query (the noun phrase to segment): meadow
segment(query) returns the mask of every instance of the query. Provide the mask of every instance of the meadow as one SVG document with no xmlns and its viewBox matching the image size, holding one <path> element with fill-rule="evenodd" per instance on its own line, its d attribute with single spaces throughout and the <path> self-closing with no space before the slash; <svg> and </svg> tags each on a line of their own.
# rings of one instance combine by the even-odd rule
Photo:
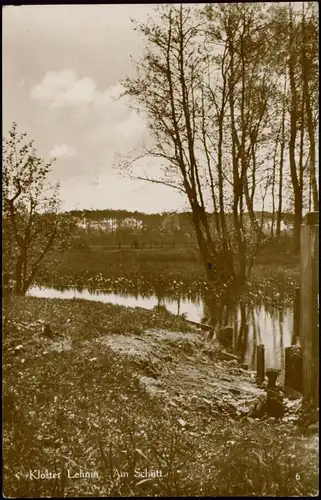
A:
<svg viewBox="0 0 321 500">
<path fill-rule="evenodd" d="M 235 296 L 241 295 L 248 300 L 253 300 L 254 295 L 258 301 L 272 301 L 278 296 L 278 300 L 288 304 L 292 304 L 294 288 L 299 285 L 299 257 L 292 254 L 290 241 L 286 238 L 265 248 L 256 258 L 249 281 L 243 290 L 230 289 L 227 291 L 224 287 L 212 289 L 206 279 L 205 271 L 196 248 L 192 247 L 174 248 L 155 248 L 135 249 L 128 247 L 119 248 L 87 244 L 84 248 L 73 247 L 61 255 L 52 254 L 37 278 L 38 285 L 60 288 L 86 288 L 93 291 L 122 293 L 175 297 L 183 296 L 192 298 L 210 292 L 217 298 L 227 296 L 231 299 Z"/>
<path fill-rule="evenodd" d="M 196 358 L 216 370 L 217 376 L 224 378 L 236 370 L 226 362 L 219 361 L 219 350 L 215 344 L 203 353 L 195 342 L 182 339 L 181 331 L 190 336 L 195 329 L 182 318 L 173 316 L 161 308 L 150 311 L 77 300 L 50 300 L 31 297 L 7 297 L 3 304 L 3 358 L 4 438 L 4 496 L 23 498 L 102 496 L 253 496 L 316 496 L 318 487 L 317 439 L 308 429 L 298 427 L 291 422 L 279 422 L 269 419 L 256 420 L 230 413 L 227 396 L 201 400 L 196 379 L 195 394 L 191 399 L 191 388 L 184 392 L 185 376 L 170 398 L 148 392 L 142 381 L 157 384 L 163 380 L 168 386 L 168 377 L 179 363 L 182 368 L 189 362 L 197 368 Z M 130 356 L 112 349 L 110 345 L 119 346 L 119 333 L 123 339 L 142 339 L 143 330 L 159 331 L 165 328 L 174 339 L 160 343 L 154 354 L 158 354 L 158 364 L 154 364 L 151 355 L 142 360 L 139 353 Z M 162 470 L 162 477 L 155 479 L 137 478 L 135 470 Z M 56 479 L 30 480 L 30 470 L 56 473 Z M 72 479 L 80 471 L 95 473 L 95 477 Z M 44 325 L 50 322 L 51 334 L 44 335 Z M 168 354 L 165 358 L 161 353 L 164 348 Z"/>
<path fill-rule="evenodd" d="M 240 411 L 230 412 L 230 395 L 236 391 L 199 402 L 198 380 L 185 393 L 183 385 L 192 382 L 184 376 L 168 401 L 148 391 L 142 382 L 169 384 L 168 374 L 173 373 L 174 381 L 190 362 L 192 371 L 205 363 L 216 370 L 215 379 L 225 378 L 228 368 L 220 359 L 220 347 L 213 343 L 201 345 L 174 336 L 189 335 L 197 330 L 181 316 L 174 316 L 161 306 L 150 311 L 81 300 L 66 300 L 8 296 L 3 300 L 4 446 L 4 492 L 9 497 L 100 496 L 254 496 L 316 495 L 318 485 L 316 436 L 305 427 L 294 425 L 293 421 L 257 420 L 247 419 L 240 401 Z M 192 248 L 113 248 L 96 245 L 88 245 L 83 248 L 70 248 L 63 256 L 52 254 L 37 279 L 37 284 L 46 286 L 86 288 L 94 290 L 173 296 L 203 294 L 209 290 L 204 271 L 196 250 Z M 299 261 L 284 244 L 274 249 L 267 249 L 257 257 L 249 283 L 241 293 L 251 302 L 292 302 L 293 290 L 299 280 Z M 120 347 L 120 337 L 136 343 L 150 332 L 174 334 L 173 340 L 160 340 L 153 353 L 142 359 L 139 350 L 131 356 L 114 350 L 101 342 L 107 339 Z M 31 471 L 44 470 L 60 475 L 54 480 L 31 481 L 27 472 Z M 135 470 L 162 470 L 163 477 L 159 479 L 138 478 Z M 70 475 L 80 471 L 94 471 L 96 478 L 71 480 Z M 50 324 L 50 334 L 44 334 L 46 324 Z M 222 297 L 222 290 L 216 290 L 216 295 Z M 158 363 L 153 362 L 156 352 Z"/>
</svg>

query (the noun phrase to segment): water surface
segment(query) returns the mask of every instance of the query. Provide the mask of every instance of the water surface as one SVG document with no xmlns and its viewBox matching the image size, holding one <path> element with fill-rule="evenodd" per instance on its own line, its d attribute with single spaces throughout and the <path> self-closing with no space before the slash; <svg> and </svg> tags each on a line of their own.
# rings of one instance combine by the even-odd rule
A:
<svg viewBox="0 0 321 500">
<path fill-rule="evenodd" d="M 214 311 L 208 298 L 191 299 L 184 297 L 174 299 L 169 297 L 161 298 L 154 296 L 144 297 L 140 295 L 92 292 L 86 289 L 81 290 L 73 289 L 58 290 L 53 288 L 34 287 L 29 290 L 28 295 L 47 298 L 78 299 L 90 300 L 132 307 L 140 307 L 151 310 L 158 305 L 164 305 L 172 314 L 185 314 L 187 319 L 200 323 L 209 321 L 218 327 L 228 325 L 233 326 L 234 332 L 233 350 L 236 354 L 240 355 L 244 362 L 249 364 L 250 368 L 255 369 L 255 359 L 256 345 L 264 343 L 265 347 L 265 360 L 266 368 L 280 368 L 283 372 L 284 366 L 284 348 L 291 345 L 293 325 L 293 311 L 291 307 L 281 308 L 273 308 L 266 306 L 255 306 L 243 303 L 221 306 Z M 247 330 L 244 326 L 249 325 Z"/>
</svg>

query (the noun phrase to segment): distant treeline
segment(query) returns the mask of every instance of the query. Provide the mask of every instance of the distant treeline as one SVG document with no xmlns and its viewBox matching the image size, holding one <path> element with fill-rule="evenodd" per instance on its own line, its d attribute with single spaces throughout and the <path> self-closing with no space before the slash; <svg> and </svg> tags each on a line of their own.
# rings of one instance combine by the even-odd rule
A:
<svg viewBox="0 0 321 500">
<path fill-rule="evenodd" d="M 131 246 L 135 248 L 141 248 L 171 246 L 196 246 L 195 230 L 191 212 L 167 212 L 151 214 L 135 211 L 105 209 L 103 210 L 76 210 L 65 212 L 65 216 L 74 218 L 76 222 L 79 244 L 84 247 L 86 243 L 91 244 L 117 246 Z M 263 217 L 264 225 L 263 229 L 266 233 L 273 234 L 273 215 L 269 212 L 264 212 Z M 291 229 L 293 222 L 293 214 L 285 213 L 282 217 L 285 230 Z M 214 225 L 215 214 L 208 214 L 209 218 Z M 232 214 L 225 214 L 226 219 L 232 218 Z M 262 213 L 258 214 L 262 219 Z"/>
<path fill-rule="evenodd" d="M 120 219 L 124 220 L 128 218 L 131 218 L 142 221 L 153 221 L 158 222 L 163 221 L 166 217 L 175 215 L 182 219 L 184 218 L 189 219 L 192 217 L 192 212 L 184 211 L 186 212 L 171 212 L 171 211 L 159 213 L 154 213 L 150 214 L 137 211 L 130 211 L 119 209 L 107 209 L 95 210 L 86 209 L 82 210 L 76 210 L 66 211 L 65 214 L 80 219 L 99 221 L 107 219 Z M 284 212 L 280 218 L 286 223 L 293 223 L 294 219 L 294 213 Z M 263 216 L 266 220 L 270 220 L 273 216 L 272 212 L 264 211 Z M 262 217 L 262 212 L 255 212 L 258 218 Z M 208 215 L 216 215 L 213 213 L 208 213 Z M 244 216 L 248 215 L 245 211 Z"/>
</svg>

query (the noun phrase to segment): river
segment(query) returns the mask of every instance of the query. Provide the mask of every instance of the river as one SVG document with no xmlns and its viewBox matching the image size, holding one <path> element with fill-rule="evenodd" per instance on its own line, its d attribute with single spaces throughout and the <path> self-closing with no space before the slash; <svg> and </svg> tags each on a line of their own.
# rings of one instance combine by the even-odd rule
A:
<svg viewBox="0 0 321 500">
<path fill-rule="evenodd" d="M 238 304 L 231 307 L 224 307 L 220 309 L 219 317 L 216 322 L 219 326 L 231 325 L 234 329 L 234 350 L 251 369 L 255 369 L 255 361 L 256 344 L 265 344 L 265 362 L 266 368 L 278 368 L 284 371 L 284 348 L 291 345 L 293 325 L 293 309 L 289 307 L 272 308 L 268 306 L 255 306 L 248 304 Z M 204 322 L 211 314 L 205 299 L 190 299 L 183 297 L 177 299 L 167 298 L 160 299 L 155 296 L 148 297 L 111 293 L 94 293 L 85 289 L 81 290 L 71 289 L 60 290 L 46 287 L 33 287 L 28 290 L 28 295 L 47 298 L 78 299 L 92 300 L 131 307 L 141 307 L 147 309 L 152 309 L 158 305 L 164 305 L 172 314 L 185 314 L 187 319 L 197 322 Z M 246 323 L 248 327 L 248 334 L 244 327 Z"/>
</svg>

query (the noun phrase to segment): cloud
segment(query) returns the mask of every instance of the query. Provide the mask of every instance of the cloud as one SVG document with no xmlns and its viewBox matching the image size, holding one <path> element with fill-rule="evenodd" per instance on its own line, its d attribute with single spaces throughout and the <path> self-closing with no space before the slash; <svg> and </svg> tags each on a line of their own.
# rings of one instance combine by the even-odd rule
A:
<svg viewBox="0 0 321 500">
<path fill-rule="evenodd" d="M 113 135 L 120 137 L 121 142 L 125 142 L 129 148 L 134 146 L 138 139 L 142 138 L 144 133 L 146 129 L 146 124 L 142 118 L 133 110 L 125 119 L 121 121 L 116 124 L 113 131 Z"/>
<path fill-rule="evenodd" d="M 20 88 L 24 87 L 26 85 L 26 81 L 25 78 L 22 78 L 22 80 L 21 78 L 17 84 L 17 87 Z"/>
<path fill-rule="evenodd" d="M 52 107 L 58 107 L 79 106 L 92 104 L 98 107 L 103 106 L 108 106 L 116 101 L 122 90 L 121 84 L 114 85 L 102 92 L 98 91 L 96 83 L 91 77 L 79 77 L 75 71 L 69 70 L 62 70 L 60 71 L 48 71 L 41 82 L 31 89 L 31 99 Z"/>
<path fill-rule="evenodd" d="M 52 107 L 75 106 L 85 104 L 89 104 L 93 102 L 95 98 L 96 88 L 96 84 L 91 78 L 87 77 L 79 78 L 77 74 L 71 70 L 63 70 L 58 72 L 48 71 L 41 82 L 32 89 L 31 94 L 31 98 L 49 106 Z"/>
<path fill-rule="evenodd" d="M 81 153 L 77 159 L 77 172 L 86 172 L 89 164 L 93 175 L 101 173 L 97 165 L 103 165 L 101 169 L 106 169 L 106 165 L 112 166 L 118 154 L 125 154 L 141 142 L 147 133 L 146 123 L 142 116 L 128 106 L 128 98 L 119 98 L 124 89 L 120 83 L 105 88 L 99 89 L 93 78 L 85 77 L 80 77 L 72 70 L 48 71 L 40 83 L 33 88 L 31 96 L 35 100 L 44 105 L 57 109 L 59 113 L 46 113 L 45 109 L 42 114 L 52 121 L 56 135 L 59 123 L 59 137 L 55 136 L 58 145 L 65 142 L 74 144 L 77 149 Z M 65 147 L 57 146 L 50 152 L 54 157 L 71 156 Z M 67 173 L 62 164 L 60 173 L 64 177 L 71 175 L 71 167 Z"/>
<path fill-rule="evenodd" d="M 75 156 L 77 152 L 75 148 L 71 146 L 64 144 L 60 144 L 62 145 L 55 145 L 50 152 L 48 156 L 58 158 L 69 156 L 70 157 Z"/>
</svg>

